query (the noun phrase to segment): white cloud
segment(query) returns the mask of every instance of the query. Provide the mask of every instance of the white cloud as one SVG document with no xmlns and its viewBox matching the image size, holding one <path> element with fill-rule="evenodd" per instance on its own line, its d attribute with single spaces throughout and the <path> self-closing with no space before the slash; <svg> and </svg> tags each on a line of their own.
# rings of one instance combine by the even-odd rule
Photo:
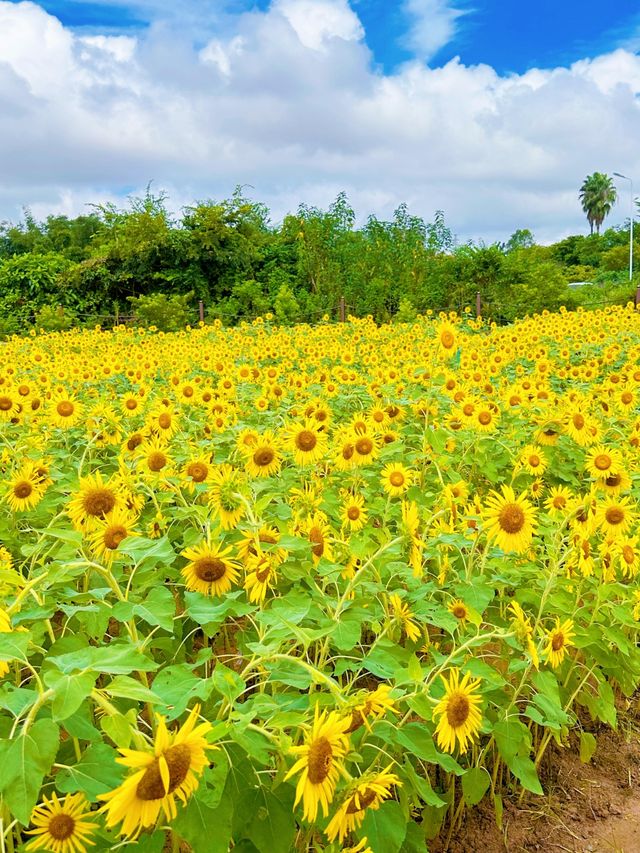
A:
<svg viewBox="0 0 640 853">
<path fill-rule="evenodd" d="M 404 0 L 403 8 L 412 23 L 404 43 L 422 59 L 428 59 L 433 56 L 444 46 L 452 40 L 456 32 L 458 19 L 463 16 L 466 12 L 451 5 L 450 0 Z"/>
<path fill-rule="evenodd" d="M 359 21 L 345 0 L 274 0 L 268 11 L 245 11 L 194 46 L 192 34 L 159 24 L 133 38 L 75 34 L 35 4 L 0 2 L 0 161 L 5 164 L 0 189 L 0 218 L 16 218 L 25 203 L 43 216 L 48 211 L 82 212 L 87 201 L 123 198 L 131 187 L 143 189 L 148 180 L 170 192 L 174 208 L 191 200 L 229 195 L 236 184 L 251 184 L 250 194 L 271 206 L 276 220 L 302 201 L 325 206 L 344 188 L 360 215 L 388 216 L 404 200 L 412 211 L 430 218 L 436 208 L 443 208 L 450 226 L 463 238 L 505 239 L 516 227 L 530 227 L 540 240 L 587 228 L 576 194 L 584 176 L 593 171 L 620 171 L 640 179 L 640 56 L 624 49 L 562 68 L 501 77 L 490 65 L 466 66 L 456 59 L 437 69 L 415 60 L 386 75 L 374 67 Z M 620 204 L 608 221 L 623 221 L 628 207 Z"/>
</svg>

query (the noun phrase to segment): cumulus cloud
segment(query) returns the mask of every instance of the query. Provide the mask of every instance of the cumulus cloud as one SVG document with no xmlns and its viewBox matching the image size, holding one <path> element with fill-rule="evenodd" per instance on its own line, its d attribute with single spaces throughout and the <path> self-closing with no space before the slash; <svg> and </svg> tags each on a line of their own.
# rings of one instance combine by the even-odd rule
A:
<svg viewBox="0 0 640 853">
<path fill-rule="evenodd" d="M 412 50 L 422 59 L 429 59 L 453 39 L 457 28 L 457 22 L 466 12 L 451 5 L 450 0 L 404 0 L 403 8 L 411 23 L 409 31 L 404 41 L 406 46 Z"/>
<path fill-rule="evenodd" d="M 635 142 L 640 136 L 640 56 L 624 49 L 564 67 L 502 77 L 488 65 L 466 66 L 457 59 L 435 69 L 416 59 L 385 75 L 375 66 L 360 22 L 346 0 L 274 0 L 266 10 L 246 10 L 196 45 L 190 33 L 158 25 L 133 37 L 74 33 L 34 3 L 0 3 L 0 161 L 6 165 L 0 187 L 0 218 L 16 218 L 25 203 L 43 216 L 47 211 L 81 212 L 84 202 L 122 198 L 151 180 L 169 192 L 175 207 L 195 199 L 228 196 L 236 184 L 250 184 L 250 195 L 270 205 L 277 220 L 301 201 L 325 206 L 344 188 L 360 214 L 388 216 L 401 201 L 429 219 L 438 207 L 461 238 L 505 239 L 516 227 L 529 227 L 544 241 L 585 227 L 576 192 L 586 174 L 595 170 L 640 176 L 640 153 Z M 620 205 L 610 221 L 623 221 L 628 207 Z"/>
</svg>

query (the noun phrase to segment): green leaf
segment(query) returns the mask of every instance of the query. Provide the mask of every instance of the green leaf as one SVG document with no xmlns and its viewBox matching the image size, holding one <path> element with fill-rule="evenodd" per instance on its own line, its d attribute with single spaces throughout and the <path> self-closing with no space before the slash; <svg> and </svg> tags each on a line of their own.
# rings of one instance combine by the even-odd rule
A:
<svg viewBox="0 0 640 853">
<path fill-rule="evenodd" d="M 128 643 L 113 643 L 100 647 L 87 646 L 83 648 L 57 656 L 49 657 L 47 661 L 56 665 L 63 673 L 70 674 L 77 670 L 93 670 L 98 672 L 114 674 L 128 674 L 133 671 L 151 671 L 157 669 L 158 665 Z"/>
<path fill-rule="evenodd" d="M 261 787 L 256 790 L 250 806 L 250 812 L 253 816 L 246 832 L 247 836 L 261 853 L 289 853 L 294 847 L 293 843 L 296 831 L 296 824 L 293 807 L 294 799 L 294 788 L 288 785 L 281 785 L 273 791 Z"/>
<path fill-rule="evenodd" d="M 470 769 L 465 772 L 461 779 L 462 788 L 464 797 L 466 803 L 471 806 L 475 805 L 481 801 L 489 788 L 491 781 L 488 771 L 482 767 L 476 767 Z"/>
<path fill-rule="evenodd" d="M 368 810 L 359 837 L 367 837 L 369 846 L 377 853 L 398 853 L 405 839 L 407 826 L 407 821 L 399 804 L 391 799 L 382 804 L 378 810 Z"/>
<path fill-rule="evenodd" d="M 131 699 L 137 701 L 154 703 L 158 703 L 158 696 L 151 690 L 132 677 L 125 675 L 118 675 L 103 689 L 113 697 Z"/>
<path fill-rule="evenodd" d="M 423 802 L 436 807 L 441 807 L 447 804 L 433 789 L 428 775 L 423 776 L 419 775 L 412 765 L 408 756 L 405 756 L 404 764 L 403 766 L 406 774 Z"/>
<path fill-rule="evenodd" d="M 4 752 L 0 785 L 6 803 L 14 817 L 23 825 L 27 825 L 32 810 L 36 803 L 45 775 L 49 773 L 59 746 L 59 727 L 49 719 L 40 719 L 33 724 L 26 735 L 22 734 L 10 743 Z"/>
<path fill-rule="evenodd" d="M 160 627 L 167 631 L 171 632 L 173 628 L 173 619 L 175 615 L 176 605 L 175 600 L 170 590 L 165 587 L 162 586 L 152 589 L 143 603 L 134 605 L 133 613 L 139 616 L 150 625 Z"/>
<path fill-rule="evenodd" d="M 0 632 L 0 661 L 9 662 L 15 660 L 25 660 L 27 649 L 32 638 L 31 632 L 27 631 Z"/>
<path fill-rule="evenodd" d="M 104 743 L 96 743 L 87 749 L 78 763 L 59 772 L 56 777 L 56 788 L 63 793 L 70 793 L 83 792 L 90 802 L 96 802 L 98 795 L 102 794 L 117 787 L 120 783 L 126 770 L 116 763 L 117 753 L 113 748 Z"/>
<path fill-rule="evenodd" d="M 52 713 L 54 720 L 61 721 L 66 719 L 74 713 L 88 696 L 95 685 L 98 675 L 94 672 L 88 672 L 66 675 L 54 669 L 50 669 L 43 676 L 44 684 L 55 691 L 52 703 Z"/>
<path fill-rule="evenodd" d="M 236 698 L 244 691 L 246 685 L 240 676 L 233 670 L 217 662 L 212 677 L 215 690 L 226 698 L 229 703 L 233 703 Z"/>
<path fill-rule="evenodd" d="M 229 797 L 224 797 L 220 805 L 216 808 L 212 808 L 200 799 L 198 790 L 187 803 L 186 808 L 179 809 L 178 814 L 172 825 L 177 834 L 189 844 L 193 853 L 228 853 L 231 839 L 231 832 L 234 803 Z"/>
<path fill-rule="evenodd" d="M 400 745 L 407 747 L 416 757 L 439 765 L 448 772 L 452 772 L 460 776 L 465 772 L 452 756 L 438 751 L 435 745 L 431 734 L 424 724 L 410 723 L 397 731 L 395 736 Z"/>
<path fill-rule="evenodd" d="M 350 651 L 359 643 L 361 636 L 362 624 L 362 620 L 358 618 L 348 618 L 343 616 L 335 626 L 332 633 L 332 637 L 337 648 L 341 651 Z"/>
<path fill-rule="evenodd" d="M 529 757 L 531 746 L 531 734 L 523 723 L 515 719 L 509 719 L 498 722 L 494 727 L 493 732 L 500 754 L 508 768 L 527 790 L 542 796 L 543 792 L 533 761 Z"/>
<path fill-rule="evenodd" d="M 195 699 L 206 700 L 213 689 L 213 684 L 212 680 L 205 681 L 195 676 L 185 663 L 164 668 L 155 678 L 153 684 L 153 691 L 166 707 L 165 715 L 171 720 L 179 717 Z"/>
<path fill-rule="evenodd" d="M 580 761 L 585 764 L 590 762 L 596 751 L 597 745 L 597 741 L 594 735 L 590 733 L 582 731 L 580 734 L 580 742 L 579 747 Z"/>
</svg>

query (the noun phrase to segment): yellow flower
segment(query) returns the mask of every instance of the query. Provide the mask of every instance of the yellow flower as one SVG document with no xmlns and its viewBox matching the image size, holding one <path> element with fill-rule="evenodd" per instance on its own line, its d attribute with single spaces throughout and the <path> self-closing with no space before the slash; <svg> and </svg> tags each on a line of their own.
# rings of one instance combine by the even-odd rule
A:
<svg viewBox="0 0 640 853">
<path fill-rule="evenodd" d="M 385 770 L 375 773 L 367 774 L 355 782 L 343 800 L 341 805 L 327 826 L 325 831 L 329 841 L 333 843 L 337 837 L 341 845 L 347 834 L 358 829 L 364 820 L 367 810 L 377 810 L 383 801 L 391 796 L 391 788 L 402 784 L 396 775 L 389 772 L 393 765 L 389 765 Z"/>
<path fill-rule="evenodd" d="M 274 434 L 270 431 L 266 431 L 258 439 L 255 445 L 251 447 L 246 459 L 245 467 L 250 476 L 255 477 L 267 477 L 277 473 L 280 469 L 282 461 Z"/>
<path fill-rule="evenodd" d="M 516 601 L 512 601 L 509 607 L 512 615 L 511 627 L 515 631 L 516 637 L 519 643 L 525 646 L 535 668 L 539 669 L 539 657 L 537 648 L 532 638 L 533 634 L 533 628 L 529 619 L 525 614 L 520 604 Z"/>
<path fill-rule="evenodd" d="M 510 486 L 502 486 L 502 495 L 494 491 L 488 499 L 485 514 L 486 529 L 489 539 L 494 541 L 503 551 L 508 552 L 524 553 L 530 547 L 535 525 L 535 515 L 533 507 L 522 493 L 518 498 Z"/>
<path fill-rule="evenodd" d="M 573 644 L 572 639 L 574 635 L 573 629 L 574 625 L 573 621 L 568 619 L 561 624 L 559 618 L 557 618 L 555 627 L 548 632 L 547 639 L 547 643 L 543 651 L 543 655 L 548 661 L 554 669 L 560 666 L 564 659 L 567 647 Z"/>
<path fill-rule="evenodd" d="M 470 674 L 466 673 L 460 682 L 460 669 L 454 667 L 450 671 L 449 681 L 445 675 L 441 675 L 445 690 L 444 698 L 434 708 L 434 718 L 439 718 L 436 729 L 436 736 L 439 747 L 449 752 L 454 752 L 457 740 L 461 752 L 465 754 L 471 741 L 479 732 L 482 722 L 481 714 L 478 707 L 481 703 L 481 697 L 478 693 L 480 679 L 472 680 Z"/>
<path fill-rule="evenodd" d="M 85 853 L 87 846 L 93 846 L 92 835 L 99 825 L 88 820 L 92 815 L 84 795 L 80 793 L 68 795 L 61 801 L 54 791 L 51 798 L 43 797 L 43 802 L 33 809 L 30 820 L 34 827 L 26 833 L 36 837 L 25 846 L 26 851 L 44 850 L 53 853 Z"/>
<path fill-rule="evenodd" d="M 122 508 L 123 502 L 120 496 L 112 485 L 104 482 L 101 472 L 97 471 L 93 474 L 81 478 L 77 492 L 69 503 L 67 511 L 75 528 L 81 531 L 87 531 L 95 529 L 99 521 L 103 519 L 116 508 Z"/>
<path fill-rule="evenodd" d="M 345 732 L 349 734 L 358 729 L 363 725 L 370 731 L 371 725 L 370 720 L 380 719 L 388 711 L 393 713 L 397 713 L 394 700 L 389 696 L 392 690 L 391 686 L 385 684 L 381 684 L 373 691 L 365 693 L 363 697 L 359 697 L 352 711 L 349 726 Z"/>
<path fill-rule="evenodd" d="M 366 524 L 368 515 L 366 507 L 364 505 L 365 501 L 363 495 L 348 493 L 341 508 L 341 514 L 343 521 L 343 526 L 354 532 L 359 530 Z"/>
<path fill-rule="evenodd" d="M 390 497 L 401 497 L 408 489 L 412 484 L 414 476 L 414 472 L 408 469 L 401 463 L 389 463 L 383 469 L 381 473 L 381 483 L 384 490 Z"/>
<path fill-rule="evenodd" d="M 336 711 L 320 713 L 316 705 L 314 723 L 304 745 L 293 747 L 291 751 L 299 757 L 286 776 L 285 781 L 300 773 L 296 789 L 295 806 L 302 800 L 304 817 L 311 822 L 316 820 L 319 804 L 325 817 L 328 816 L 329 806 L 333 799 L 338 778 L 343 768 L 343 760 L 349 748 L 349 739 L 346 733 L 348 722 Z"/>
<path fill-rule="evenodd" d="M 288 428 L 288 440 L 287 445 L 297 465 L 307 465 L 314 464 L 323 458 L 325 452 L 327 440 L 326 433 L 319 430 L 317 424 L 310 419 L 301 424 L 296 424 Z"/>
<path fill-rule="evenodd" d="M 13 512 L 31 510 L 39 503 L 43 496 L 45 489 L 37 474 L 37 466 L 30 462 L 24 465 L 19 471 L 15 473 L 9 482 L 5 495 L 6 501 Z"/>
<path fill-rule="evenodd" d="M 56 395 L 52 401 L 49 412 L 49 418 L 51 423 L 55 426 L 64 429 L 68 429 L 76 425 L 79 421 L 83 413 L 83 407 L 73 395 L 61 392 Z"/>
<path fill-rule="evenodd" d="M 135 518 L 123 508 L 116 508 L 102 519 L 96 521 L 93 531 L 89 533 L 89 539 L 92 550 L 98 558 L 108 565 L 112 563 L 122 541 L 127 537 L 140 535 L 134 530 Z"/>
<path fill-rule="evenodd" d="M 264 601 L 268 590 L 272 588 L 277 582 L 277 567 L 281 562 L 277 553 L 266 553 L 261 552 L 249 555 L 245 562 L 246 572 L 244 586 L 250 602 L 255 603 L 260 603 Z"/>
<path fill-rule="evenodd" d="M 205 595 L 221 596 L 227 593 L 238 580 L 240 567 L 239 563 L 229 557 L 233 552 L 232 546 L 211 545 L 205 542 L 198 546 L 188 548 L 180 553 L 190 562 L 181 570 L 187 589 L 199 592 Z"/>
<path fill-rule="evenodd" d="M 627 534 L 631 526 L 635 524 L 637 518 L 637 514 L 631 506 L 628 498 L 616 499 L 616 497 L 610 497 L 597 509 L 595 521 L 605 534 L 610 537 L 617 538 Z"/>
<path fill-rule="evenodd" d="M 464 602 L 460 599 L 455 599 L 448 604 L 447 608 L 452 615 L 458 620 L 464 624 L 469 617 L 470 611 Z"/>
<path fill-rule="evenodd" d="M 184 804 L 200 784 L 198 778 L 208 763 L 207 750 L 216 748 L 205 740 L 205 735 L 213 728 L 208 721 L 196 726 L 200 709 L 197 704 L 178 732 L 170 733 L 167 729 L 165 719 L 160 715 L 156 715 L 158 723 L 153 750 L 147 751 L 120 749 L 121 757 L 116 760 L 133 771 L 118 788 L 98 798 L 106 802 L 101 810 L 107 813 L 106 826 L 111 829 L 121 823 L 119 834 L 128 838 L 136 838 L 142 829 L 156 824 L 162 811 L 167 821 L 172 821 L 177 815 L 176 797 Z"/>
<path fill-rule="evenodd" d="M 408 605 L 403 602 L 398 594 L 394 593 L 389 596 L 389 600 L 393 613 L 393 618 L 400 622 L 408 638 L 411 642 L 415 642 L 420 638 L 421 634 L 420 630 L 417 625 L 413 620 L 414 616 Z"/>
<path fill-rule="evenodd" d="M 534 476 L 542 474 L 546 470 L 548 463 L 546 456 L 542 450 L 534 445 L 527 445 L 522 451 L 520 457 L 520 463 L 524 469 Z"/>
<path fill-rule="evenodd" d="M 618 473 L 622 473 L 624 469 L 624 465 L 621 453 L 616 448 L 608 448 L 602 444 L 592 449 L 587 455 L 585 462 L 585 467 L 592 477 L 600 479 L 610 477 Z"/>
</svg>

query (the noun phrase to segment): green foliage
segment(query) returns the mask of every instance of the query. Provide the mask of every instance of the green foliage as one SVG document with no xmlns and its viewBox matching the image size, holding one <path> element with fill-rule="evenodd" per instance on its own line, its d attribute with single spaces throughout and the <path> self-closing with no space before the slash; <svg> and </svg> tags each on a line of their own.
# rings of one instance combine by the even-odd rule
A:
<svg viewBox="0 0 640 853">
<path fill-rule="evenodd" d="M 300 306 L 293 292 L 287 284 L 282 284 L 278 291 L 274 301 L 274 310 L 276 319 L 280 324 L 287 325 L 297 322 L 300 317 Z"/>
<path fill-rule="evenodd" d="M 579 193 L 581 203 L 589 224 L 591 235 L 595 226 L 597 234 L 599 234 L 601 225 L 615 203 L 617 199 L 617 192 L 611 177 L 603 173 L 595 172 L 585 178 Z"/>
<path fill-rule="evenodd" d="M 192 307 L 193 293 L 177 294 L 171 296 L 161 293 L 153 293 L 147 296 L 129 297 L 129 301 L 138 320 L 144 327 L 154 327 L 161 331 L 177 331 L 194 322 L 195 311 Z"/>
<path fill-rule="evenodd" d="M 34 325 L 37 329 L 41 329 L 46 332 L 57 331 L 64 331 L 70 329 L 74 324 L 76 320 L 75 315 L 69 310 L 60 305 L 44 305 L 36 312 Z"/>
</svg>

